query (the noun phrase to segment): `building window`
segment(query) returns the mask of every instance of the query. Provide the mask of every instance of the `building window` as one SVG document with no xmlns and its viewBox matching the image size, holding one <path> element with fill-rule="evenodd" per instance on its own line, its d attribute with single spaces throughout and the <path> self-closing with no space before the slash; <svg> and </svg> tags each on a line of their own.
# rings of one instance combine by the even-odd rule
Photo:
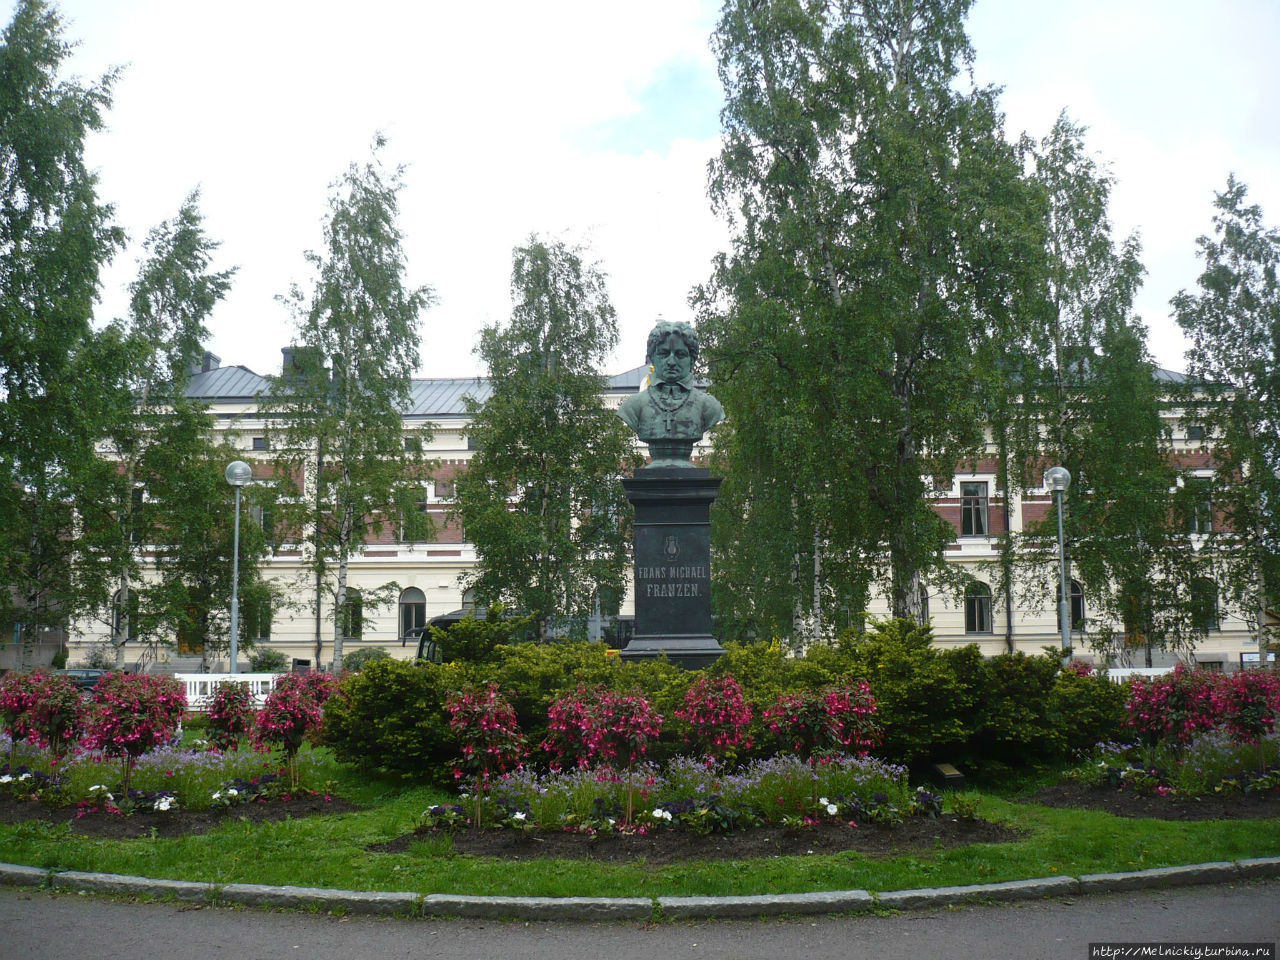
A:
<svg viewBox="0 0 1280 960">
<path fill-rule="evenodd" d="M 251 441 L 251 448 L 255 451 L 269 451 L 269 445 L 267 437 L 263 436 L 254 436 Z"/>
<path fill-rule="evenodd" d="M 929 603 L 929 595 L 927 589 L 922 585 L 920 588 L 920 603 L 919 624 L 927 626 L 930 620 Z"/>
<path fill-rule="evenodd" d="M 1187 426 L 1186 437 L 1189 442 L 1203 442 L 1205 438 L 1205 428 L 1202 426 Z"/>
<path fill-rule="evenodd" d="M 123 600 L 123 591 L 117 590 L 113 599 L 112 622 L 112 638 L 117 639 L 123 637 L 128 641 L 137 640 L 138 598 L 136 591 L 129 591 L 127 605 Z"/>
<path fill-rule="evenodd" d="M 143 522 L 143 513 L 145 497 L 145 491 L 143 486 L 135 486 L 131 492 L 129 523 L 129 536 L 130 542 L 136 544 L 140 542 L 140 528 Z"/>
<path fill-rule="evenodd" d="M 988 499 L 986 482 L 962 482 L 961 487 L 961 536 L 986 536 L 988 532 Z"/>
<path fill-rule="evenodd" d="M 269 542 L 272 540 L 274 531 L 274 520 L 272 511 L 270 507 L 259 505 L 249 506 L 248 513 L 249 517 L 262 530 L 264 538 Z"/>
<path fill-rule="evenodd" d="M 346 592 L 346 600 L 341 615 L 341 627 L 344 639 L 357 640 L 362 639 L 363 625 L 363 615 L 362 598 L 359 589 L 348 588 Z"/>
<path fill-rule="evenodd" d="M 408 453 L 421 453 L 423 449 L 422 438 L 415 436 L 404 437 L 404 450 Z"/>
<path fill-rule="evenodd" d="M 411 587 L 404 590 L 400 596 L 399 607 L 400 634 L 403 639 L 413 629 L 425 627 L 426 623 L 425 617 L 426 601 L 423 591 L 415 587 Z"/>
<path fill-rule="evenodd" d="M 1085 622 L 1085 602 L 1083 589 L 1079 582 L 1071 580 L 1069 590 L 1070 617 L 1072 630 L 1083 630 Z"/>
<path fill-rule="evenodd" d="M 1213 508 L 1210 496 L 1211 488 L 1211 480 L 1206 477 L 1195 477 L 1187 479 L 1187 531 L 1192 534 L 1209 534 L 1213 528 Z"/>
<path fill-rule="evenodd" d="M 399 538 L 400 542 L 409 543 L 426 542 L 429 538 L 433 526 L 428 511 L 428 501 L 429 493 L 427 489 L 421 489 L 415 494 L 409 493 L 400 509 L 400 523 Z M 413 501 L 407 502 L 411 496 Z"/>
<path fill-rule="evenodd" d="M 239 621 L 241 640 L 266 641 L 270 639 L 273 614 L 272 605 L 269 597 L 247 597 L 241 609 Z"/>
<path fill-rule="evenodd" d="M 1207 578 L 1194 578 L 1190 584 L 1190 609 L 1192 626 L 1199 632 L 1205 634 L 1219 629 L 1218 591 L 1215 581 Z"/>
<path fill-rule="evenodd" d="M 475 588 L 471 587 L 464 591 L 462 598 L 462 604 L 461 609 L 465 612 L 474 614 L 476 608 L 477 596 Z"/>
<path fill-rule="evenodd" d="M 991 590 L 985 583 L 975 582 L 967 586 L 964 599 L 965 621 L 965 633 L 970 634 L 986 634 L 992 632 L 991 605 Z"/>
</svg>

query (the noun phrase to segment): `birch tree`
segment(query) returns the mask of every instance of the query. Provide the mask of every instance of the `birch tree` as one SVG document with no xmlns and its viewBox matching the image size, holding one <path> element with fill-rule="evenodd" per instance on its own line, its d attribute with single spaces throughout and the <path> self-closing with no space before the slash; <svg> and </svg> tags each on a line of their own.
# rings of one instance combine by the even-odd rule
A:
<svg viewBox="0 0 1280 960">
<path fill-rule="evenodd" d="M 422 483 L 420 444 L 405 444 L 404 414 L 409 405 L 412 375 L 419 362 L 419 317 L 434 299 L 430 288 L 409 286 L 398 213 L 403 170 L 386 170 L 377 156 L 385 141 L 377 138 L 372 159 L 363 166 L 352 165 L 332 188 L 322 251 L 306 254 L 316 276 L 309 291 L 294 287 L 288 299 L 296 315 L 300 365 L 273 380 L 265 408 L 275 424 L 269 437 L 283 490 L 294 503 L 289 526 L 302 541 L 307 568 L 314 578 L 318 661 L 321 655 L 319 625 L 326 600 L 332 613 L 332 669 L 341 669 L 347 621 L 350 559 L 360 551 L 367 536 L 398 520 L 405 500 L 420 496 Z M 363 608 L 376 607 L 399 591 L 395 583 L 362 594 Z M 418 439 L 429 439 L 429 432 L 419 431 Z"/>
<path fill-rule="evenodd" d="M 86 135 L 101 128 L 115 74 L 87 84 L 59 76 L 71 52 L 58 15 L 41 0 L 21 0 L 0 43 L 0 404 L 0 620 L 14 625 L 23 650 L 80 612 L 102 602 L 107 583 L 101 563 L 84 563 L 87 544 L 109 549 L 112 540 L 94 520 L 77 514 L 76 503 L 93 503 L 110 479 L 94 446 L 128 394 L 110 366 L 103 363 L 102 344 L 90 325 L 101 269 L 124 240 L 108 206 L 98 199 L 96 179 L 84 164 Z"/>
<path fill-rule="evenodd" d="M 1189 372 L 1198 380 L 1199 395 L 1189 397 L 1189 422 L 1201 425 L 1212 442 L 1216 475 L 1210 494 L 1213 509 L 1221 513 L 1222 523 L 1213 527 L 1210 549 L 1221 562 L 1228 602 L 1241 613 L 1263 652 L 1270 638 L 1266 636 L 1267 608 L 1280 572 L 1277 562 L 1280 527 L 1276 506 L 1280 501 L 1280 334 L 1280 231 L 1265 224 L 1260 206 L 1247 202 L 1247 186 L 1232 175 L 1214 201 L 1213 232 L 1197 239 L 1198 255 L 1204 264 L 1196 292 L 1181 291 L 1172 301 L 1174 317 L 1192 342 L 1188 352 Z"/>
<path fill-rule="evenodd" d="M 716 437 L 728 469 L 716 525 L 720 556 L 743 550 L 733 564 L 722 566 L 717 591 L 720 614 L 739 618 L 753 579 L 765 584 L 775 630 L 789 589 L 798 609 L 819 625 L 838 609 L 864 609 L 873 583 L 880 583 L 896 616 L 920 616 L 925 583 L 947 578 L 942 551 L 955 534 L 928 503 L 933 485 L 982 448 L 983 344 L 1018 318 L 1013 305 L 1034 276 L 1041 249 L 1038 211 L 1003 132 L 994 92 L 963 81 L 972 54 L 963 24 L 969 0 L 867 0 L 853 3 L 735 0 L 726 4 L 713 41 L 726 94 L 724 150 L 711 167 L 711 200 L 734 228 L 733 249 L 718 260 L 712 280 L 698 295 L 714 387 L 733 427 Z"/>
<path fill-rule="evenodd" d="M 456 485 L 457 510 L 467 538 L 477 546 L 477 570 L 471 584 L 481 602 L 508 604 L 534 616 L 540 640 L 585 622 L 599 602 L 623 596 L 628 570 L 628 505 L 618 478 L 638 461 L 628 429 L 600 399 L 606 383 L 599 368 L 618 341 L 617 323 L 603 273 L 569 245 L 534 238 L 514 251 L 511 286 L 513 305 L 510 321 L 484 328 L 477 351 L 488 369 L 493 392 L 483 404 L 470 403 L 469 437 L 477 450 Z"/>
</svg>

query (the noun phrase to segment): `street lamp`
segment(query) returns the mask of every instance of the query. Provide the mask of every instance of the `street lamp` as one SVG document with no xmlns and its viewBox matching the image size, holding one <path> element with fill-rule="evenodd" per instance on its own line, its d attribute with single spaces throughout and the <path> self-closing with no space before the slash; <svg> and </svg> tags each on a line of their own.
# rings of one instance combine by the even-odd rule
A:
<svg viewBox="0 0 1280 960">
<path fill-rule="evenodd" d="M 1065 658 L 1070 647 L 1070 614 L 1068 594 L 1068 585 L 1063 520 L 1063 501 L 1072 478 L 1070 472 L 1064 467 L 1056 466 L 1047 470 L 1044 475 L 1044 486 L 1056 494 L 1057 502 L 1058 543 L 1060 567 L 1060 581 L 1059 618 L 1063 656 Z"/>
<path fill-rule="evenodd" d="M 252 469 L 248 463 L 238 460 L 227 465 L 224 476 L 227 482 L 235 488 L 235 507 L 234 520 L 232 590 L 230 626 L 230 674 L 238 673 L 238 622 L 239 616 L 238 593 L 238 563 L 241 495 L 242 488 L 252 479 Z"/>
</svg>

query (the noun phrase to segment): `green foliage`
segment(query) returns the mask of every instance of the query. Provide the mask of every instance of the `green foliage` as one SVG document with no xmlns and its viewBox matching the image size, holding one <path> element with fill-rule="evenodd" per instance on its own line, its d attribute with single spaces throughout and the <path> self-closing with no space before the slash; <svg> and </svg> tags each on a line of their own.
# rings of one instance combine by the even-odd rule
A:
<svg viewBox="0 0 1280 960">
<path fill-rule="evenodd" d="M 129 317 L 110 326 L 118 368 L 133 401 L 131 408 L 108 427 L 106 442 L 120 478 L 111 500 L 99 506 L 120 520 L 115 527 L 116 545 L 104 554 L 121 558 L 104 570 L 120 599 L 102 610 L 110 627 L 117 670 L 125 666 L 125 642 L 170 640 L 180 630 L 188 643 L 208 640 L 211 648 L 218 646 L 208 630 L 192 631 L 191 592 L 200 593 L 199 580 L 208 580 L 209 543 L 223 545 L 234 519 L 226 508 L 226 496 L 211 498 L 205 484 L 195 497 L 185 484 L 188 475 L 206 466 L 214 453 L 213 422 L 205 407 L 184 395 L 192 368 L 201 359 L 207 317 L 229 289 L 233 270 L 214 272 L 210 263 L 218 245 L 205 234 L 196 192 L 183 202 L 176 216 L 149 232 L 137 279 L 131 284 Z M 261 537 L 247 524 L 242 540 L 241 581 L 251 590 L 258 579 L 258 566 L 265 552 Z M 153 554 L 160 577 L 143 585 L 141 570 Z M 205 597 L 204 606 L 229 605 L 229 589 L 224 596 Z M 225 576 L 219 588 L 230 588 Z"/>
<path fill-rule="evenodd" d="M 1280 436 L 1276 429 L 1280 406 L 1280 231 L 1265 224 L 1260 206 L 1246 203 L 1247 187 L 1231 175 L 1224 190 L 1214 197 L 1213 235 L 1197 239 L 1198 255 L 1204 265 L 1195 294 L 1182 291 L 1172 300 L 1175 318 L 1191 341 L 1187 372 L 1198 379 L 1186 400 L 1189 423 L 1200 424 L 1213 443 L 1216 475 L 1209 491 L 1214 511 L 1220 511 L 1225 523 L 1215 523 L 1207 547 L 1219 560 L 1223 592 L 1257 636 L 1267 619 L 1268 604 L 1280 579 L 1275 544 L 1280 532 L 1280 515 L 1273 506 L 1280 497 Z"/>
<path fill-rule="evenodd" d="M 391 659 L 378 659 L 367 663 L 359 672 L 345 675 L 325 705 L 321 740 L 344 763 L 406 779 L 450 779 L 451 762 L 460 750 L 444 707 L 447 696 L 467 683 L 468 675 L 459 664 L 431 665 Z"/>
<path fill-rule="evenodd" d="M 495 657 L 476 671 L 479 682 L 495 683 L 514 706 L 521 729 L 527 732 L 531 744 L 538 745 L 545 735 L 548 707 L 559 695 L 576 689 L 580 684 L 592 689 L 598 685 L 616 687 L 625 675 L 623 666 L 616 657 L 608 656 L 604 644 L 583 642 L 556 642 L 548 644 L 522 644 L 497 649 Z"/>
<path fill-rule="evenodd" d="M 490 607 L 484 619 L 469 616 L 445 629 L 430 627 L 431 637 L 437 644 L 444 662 L 460 661 L 476 663 L 490 661 L 499 646 L 510 645 L 528 638 L 534 622 L 533 616 L 507 616 L 501 604 Z"/>
<path fill-rule="evenodd" d="M 1064 670 L 1058 674 L 1050 695 L 1048 714 L 1050 724 L 1063 739 L 1066 749 L 1072 753 L 1091 748 L 1097 743 L 1118 740 L 1125 715 L 1126 687 L 1097 674 L 1082 676 L 1070 670 Z"/>
<path fill-rule="evenodd" d="M 286 671 L 289 666 L 289 660 L 283 652 L 273 648 L 264 648 L 253 652 L 250 658 L 250 667 L 253 672 L 264 672 L 273 673 Z"/>
<path fill-rule="evenodd" d="M 110 502 L 119 477 L 96 454 L 95 443 L 131 400 L 125 384 L 111 362 L 103 362 L 112 338 L 91 330 L 91 316 L 101 267 L 123 242 L 123 233 L 111 223 L 111 208 L 98 200 L 96 179 L 84 163 L 86 136 L 102 127 L 114 75 L 88 85 L 59 77 L 73 49 L 63 36 L 61 17 L 41 0 L 20 0 L 0 42 L 0 313 L 5 331 L 0 339 L 0 551 L 0 620 L 21 625 L 23 649 L 46 628 L 61 627 L 74 612 L 103 604 L 109 592 L 103 571 L 121 560 L 117 518 L 95 506 Z"/>
<path fill-rule="evenodd" d="M 601 602 L 623 595 L 628 567 L 627 505 L 617 478 L 636 457 L 626 428 L 600 400 L 605 381 L 598 369 L 617 341 L 616 319 L 600 269 L 584 262 L 580 251 L 534 238 L 514 251 L 512 275 L 513 310 L 509 322 L 484 329 L 478 350 L 487 367 L 493 390 L 482 405 L 468 399 L 474 454 L 456 485 L 456 511 L 477 551 L 477 568 L 471 583 L 482 603 L 502 603 L 535 615 L 539 639 L 574 632 Z"/>
<path fill-rule="evenodd" d="M 352 672 L 359 672 L 371 661 L 387 659 L 392 655 L 384 648 L 379 646 L 362 647 L 345 656 L 343 660 L 343 669 Z"/>
<path fill-rule="evenodd" d="M 878 753 L 901 762 L 955 757 L 966 750 L 976 728 L 980 700 L 991 694 L 982 689 L 983 658 L 973 646 L 943 652 L 932 645 L 932 629 L 904 619 L 875 623 L 865 635 L 849 634 L 841 638 L 840 649 L 847 658 L 849 672 L 868 681 L 878 704 L 877 716 L 883 726 L 885 741 Z"/>
<path fill-rule="evenodd" d="M 1022 766 L 1042 763 L 1063 753 L 1065 748 L 1064 732 L 1050 715 L 1050 699 L 1060 667 L 1059 658 L 1050 655 L 1028 656 L 1022 653 L 998 655 L 983 662 L 981 686 L 981 713 L 974 735 L 967 745 L 972 762 L 988 766 L 996 764 Z"/>
<path fill-rule="evenodd" d="M 403 413 L 409 406 L 411 378 L 419 362 L 419 315 L 433 301 L 430 289 L 405 284 L 405 256 L 398 222 L 401 169 L 386 173 L 377 156 L 385 141 L 377 138 L 372 160 L 361 168 L 353 164 L 332 188 L 324 231 L 324 252 L 306 254 L 316 276 L 309 293 L 295 286 L 288 299 L 296 317 L 298 343 L 293 367 L 274 379 L 262 413 L 280 425 L 270 436 L 278 476 L 291 508 L 285 518 L 290 528 L 307 532 L 317 612 L 327 605 L 330 613 L 347 610 L 347 564 L 369 536 L 400 517 L 400 507 L 419 495 L 427 476 L 421 453 L 405 440 Z M 341 669 L 345 634 L 343 616 L 333 616 L 333 668 Z M 397 593 L 384 584 L 381 591 L 364 590 L 361 600 L 367 609 Z M 419 439 L 430 438 L 425 428 L 417 433 Z"/>
<path fill-rule="evenodd" d="M 1114 241 L 1108 210 L 1113 179 L 1086 148 L 1083 130 L 1063 114 L 1038 144 L 1024 138 L 1021 149 L 1032 180 L 1043 192 L 1049 211 L 1045 241 L 1045 296 L 1025 308 L 1038 316 L 1017 343 L 997 345 L 1022 361 L 1016 371 L 1020 396 L 1010 435 L 1010 483 L 1023 490 L 1038 487 L 1047 464 L 1063 464 L 1074 477 L 1065 501 L 1064 522 L 1069 560 L 1084 589 L 1090 620 L 1124 624 L 1121 636 L 1103 628 L 1090 631 L 1090 641 L 1103 655 L 1114 655 L 1125 645 L 1152 648 L 1185 649 L 1195 637 L 1188 609 L 1188 582 L 1199 574 L 1206 555 L 1191 551 L 1179 513 L 1169 510 L 1168 491 L 1178 483 L 1162 409 L 1171 400 L 1148 352 L 1146 328 L 1133 314 L 1133 301 L 1143 274 L 1137 237 Z M 1057 511 L 1030 526 L 1014 547 L 1029 598 L 1053 609 L 1058 581 Z"/>
<path fill-rule="evenodd" d="M 897 615 L 919 615 L 922 580 L 945 577 L 944 547 L 955 535 L 929 504 L 927 477 L 946 478 L 984 443 L 979 402 L 991 389 L 989 342 L 1033 318 L 1014 313 L 1011 305 L 1033 298 L 1041 256 L 1040 207 L 1003 135 L 994 92 L 963 82 L 971 52 L 963 25 L 969 2 L 768 3 L 734 0 L 724 4 L 713 42 L 725 90 L 724 147 L 711 169 L 711 200 L 734 228 L 733 249 L 718 259 L 712 279 L 696 296 L 715 391 L 730 420 L 716 435 L 716 453 L 726 478 L 713 520 L 718 557 L 717 609 L 723 619 L 745 621 L 757 636 L 788 635 L 807 616 L 812 638 L 827 638 L 840 611 L 865 609 L 873 581 L 881 581 Z"/>
</svg>

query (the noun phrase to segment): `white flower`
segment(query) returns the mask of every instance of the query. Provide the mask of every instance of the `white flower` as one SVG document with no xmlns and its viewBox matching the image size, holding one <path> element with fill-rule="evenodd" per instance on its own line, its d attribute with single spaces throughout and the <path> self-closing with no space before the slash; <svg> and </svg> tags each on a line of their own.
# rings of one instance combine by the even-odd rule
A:
<svg viewBox="0 0 1280 960">
<path fill-rule="evenodd" d="M 25 781 L 31 779 L 32 777 L 31 773 L 27 772 L 21 774 L 19 778 L 18 777 L 19 781 Z"/>
<path fill-rule="evenodd" d="M 652 813 L 652 816 L 655 820 L 672 821 L 672 815 L 670 811 L 660 808 L 655 808 Z"/>
<path fill-rule="evenodd" d="M 826 809 L 827 813 L 833 816 L 837 814 L 838 810 L 837 805 L 833 804 L 827 804 Z"/>
<path fill-rule="evenodd" d="M 229 788 L 227 792 L 227 796 L 232 797 L 236 797 L 240 794 L 236 788 Z"/>
<path fill-rule="evenodd" d="M 7 783 L 12 782 L 14 778 L 10 774 L 5 774 L 0 777 L 0 783 Z"/>
<path fill-rule="evenodd" d="M 158 798 L 153 805 L 153 810 L 161 812 L 166 812 L 177 804 L 174 797 L 166 795 Z"/>
<path fill-rule="evenodd" d="M 522 811 L 516 811 L 512 816 L 512 820 L 523 823 L 527 819 L 527 815 Z"/>
<path fill-rule="evenodd" d="M 610 827 L 614 826 L 616 822 L 614 818 L 608 818 L 607 822 Z"/>
<path fill-rule="evenodd" d="M 818 803 L 821 806 L 827 806 L 829 803 L 828 798 L 824 796 L 824 797 L 819 798 Z"/>
</svg>

